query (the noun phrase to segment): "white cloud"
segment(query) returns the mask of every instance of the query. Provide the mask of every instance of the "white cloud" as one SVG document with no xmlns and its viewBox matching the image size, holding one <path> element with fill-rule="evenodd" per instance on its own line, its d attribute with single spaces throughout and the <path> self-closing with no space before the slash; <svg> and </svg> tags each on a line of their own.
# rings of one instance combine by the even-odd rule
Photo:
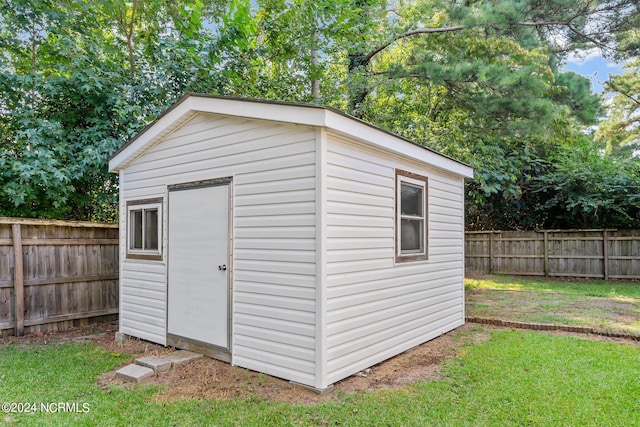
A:
<svg viewBox="0 0 640 427">
<path fill-rule="evenodd" d="M 622 74 L 623 70 L 622 68 L 624 63 L 616 63 L 603 58 L 599 49 L 591 49 L 587 51 L 581 51 L 571 55 L 566 59 L 565 64 L 560 68 L 564 71 L 573 71 L 591 80 L 592 90 L 597 93 L 602 93 L 604 90 L 604 85 L 607 79 L 612 75 Z"/>
<path fill-rule="evenodd" d="M 567 56 L 566 61 L 568 63 L 574 63 L 578 65 L 581 65 L 592 60 L 596 58 L 602 58 L 601 49 L 594 48 L 587 50 L 573 51 Z"/>
</svg>

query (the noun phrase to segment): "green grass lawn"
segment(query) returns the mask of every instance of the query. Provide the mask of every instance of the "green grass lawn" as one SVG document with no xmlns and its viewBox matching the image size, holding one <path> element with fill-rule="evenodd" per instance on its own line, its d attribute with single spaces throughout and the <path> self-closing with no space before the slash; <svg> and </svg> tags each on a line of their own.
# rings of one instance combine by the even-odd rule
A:
<svg viewBox="0 0 640 427">
<path fill-rule="evenodd" d="M 465 278 L 465 287 L 468 289 L 482 289 L 505 290 L 563 293 L 588 296 L 607 297 L 621 297 L 640 298 L 640 282 L 627 282 L 596 280 L 565 280 L 550 278 L 539 278 L 493 275 L 487 275 L 477 278 Z"/>
<path fill-rule="evenodd" d="M 184 400 L 173 403 L 152 403 L 150 398 L 161 389 L 156 386 L 137 386 L 130 390 L 114 386 L 104 389 L 96 384 L 97 377 L 122 363 L 128 356 L 108 352 L 92 344 L 61 344 L 33 345 L 23 348 L 13 343 L 0 348 L 0 402 L 75 402 L 88 405 L 89 412 L 67 413 L 0 414 L 0 425 L 47 425 L 126 426 L 163 425 L 277 426 L 312 425 L 372 426 L 474 425 L 562 425 L 567 426 L 640 425 L 640 347 L 541 333 L 503 330 L 488 330 L 478 327 L 456 335 L 467 342 L 475 342 L 468 334 L 491 335 L 488 340 L 465 346 L 460 357 L 449 360 L 444 369 L 442 379 L 417 383 L 408 389 L 336 396 L 332 401 L 312 406 L 291 405 L 252 399 L 227 402 L 208 400 Z"/>
<path fill-rule="evenodd" d="M 633 283 L 594 281 L 567 282 L 563 281 L 492 275 L 478 278 L 469 278 L 465 279 L 466 297 L 466 316 L 535 323 L 556 324 L 587 327 L 604 331 L 640 336 L 640 283 Z"/>
</svg>

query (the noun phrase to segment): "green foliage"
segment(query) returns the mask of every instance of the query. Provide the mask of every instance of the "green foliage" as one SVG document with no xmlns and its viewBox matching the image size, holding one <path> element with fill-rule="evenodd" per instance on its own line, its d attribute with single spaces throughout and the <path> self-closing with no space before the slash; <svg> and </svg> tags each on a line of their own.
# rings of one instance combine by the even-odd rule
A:
<svg viewBox="0 0 640 427">
<path fill-rule="evenodd" d="M 610 102 L 609 113 L 605 119 L 600 125 L 596 135 L 597 140 L 606 144 L 607 153 L 623 157 L 632 155 L 634 151 L 640 151 L 640 58 L 623 66 L 626 70 L 624 74 L 610 77 L 605 88 L 615 95 Z"/>
<path fill-rule="evenodd" d="M 571 211 L 545 212 L 547 194 L 557 198 L 569 187 L 546 190 L 540 177 L 561 162 L 559 146 L 570 144 L 600 113 L 600 100 L 590 92 L 587 80 L 572 73 L 559 73 L 557 66 L 571 50 L 596 46 L 622 57 L 636 53 L 638 6 L 631 0 L 613 0 L 607 3 L 560 0 L 542 3 L 529 0 L 483 2 L 347 0 L 309 2 L 301 0 L 186 0 L 182 2 L 105 0 L 37 1 L 7 0 L 0 2 L 0 215 L 48 217 L 116 221 L 117 178 L 106 171 L 107 157 L 187 91 L 328 104 L 474 165 L 478 179 L 467 184 L 468 225 L 473 228 L 529 228 L 546 226 L 560 214 L 568 224 Z M 627 154 L 636 147 L 637 129 L 632 99 L 637 99 L 633 67 L 628 75 L 612 81 L 609 86 L 620 94 L 597 136 L 616 155 Z M 311 94 L 311 80 L 319 81 L 320 95 L 317 99 Z"/>
<path fill-rule="evenodd" d="M 539 193 L 531 192 L 533 179 L 547 171 L 549 155 L 557 145 L 574 139 L 581 126 L 593 124 L 599 112 L 600 100 L 590 92 L 588 80 L 572 73 L 560 73 L 555 65 L 559 59 L 550 51 L 547 39 L 521 23 L 566 13 L 557 5 L 547 5 L 543 8 L 528 9 L 525 2 L 470 3 L 466 5 L 432 2 L 414 2 L 390 18 L 376 13 L 377 5 L 368 5 L 368 20 L 376 19 L 380 26 L 371 23 L 365 30 L 373 32 L 367 45 L 360 43 L 346 50 L 348 73 L 335 76 L 343 82 L 342 94 L 348 94 L 337 107 L 471 164 L 476 170 L 476 179 L 467 185 L 467 226 L 472 229 L 493 228 L 532 228 L 546 226 L 549 216 L 540 208 L 544 203 Z M 457 27 L 455 31 L 417 35 L 425 27 L 446 29 Z"/>
<path fill-rule="evenodd" d="M 16 34 L 5 39 L 5 55 L 0 63 L 0 88 L 3 95 L 0 104 L 0 215 L 64 218 L 91 218 L 102 210 L 96 203 L 102 203 L 108 208 L 113 205 L 116 192 L 113 181 L 106 173 L 106 158 L 123 142 L 113 123 L 104 120 L 104 115 L 114 103 L 114 93 L 117 89 L 110 78 L 114 71 L 107 63 L 96 61 L 94 49 L 94 34 L 83 32 L 83 26 L 94 27 L 98 24 L 84 8 L 68 11 L 43 2 L 39 10 L 26 3 L 10 10 L 4 7 L 0 29 L 2 35 Z"/>
<path fill-rule="evenodd" d="M 561 146 L 551 160 L 553 164 L 546 173 L 536 179 L 536 191 L 543 193 L 543 198 L 547 200 L 540 208 L 549 214 L 549 226 L 560 228 L 598 228 L 603 227 L 640 228 L 640 159 L 634 158 L 620 159 L 603 155 L 603 149 L 585 140 L 570 146 Z"/>
<path fill-rule="evenodd" d="M 5 2 L 1 4 L 0 32 L 4 54 L 0 59 L 0 153 L 0 215 L 103 221 L 117 221 L 117 177 L 107 172 L 107 160 L 121 145 L 187 90 L 206 78 L 200 70 L 204 57 L 210 64 L 218 58 L 202 50 L 211 37 L 202 29 L 201 14 L 202 3 L 198 1 L 163 10 L 158 3 L 144 3 L 140 10 L 120 1 L 87 2 L 76 0 L 71 2 Z M 137 41 L 125 46 L 123 38 Z M 176 31 L 165 32 L 172 22 Z"/>
<path fill-rule="evenodd" d="M 548 166 L 530 149 L 526 147 L 510 149 L 506 151 L 497 146 L 488 144 L 479 147 L 474 152 L 474 157 L 471 163 L 476 169 L 475 180 L 467 182 L 466 189 L 466 219 L 467 227 L 474 229 L 534 229 L 542 227 L 547 221 L 546 211 L 537 208 L 541 206 L 541 197 L 531 190 L 531 181 L 547 172 Z"/>
</svg>

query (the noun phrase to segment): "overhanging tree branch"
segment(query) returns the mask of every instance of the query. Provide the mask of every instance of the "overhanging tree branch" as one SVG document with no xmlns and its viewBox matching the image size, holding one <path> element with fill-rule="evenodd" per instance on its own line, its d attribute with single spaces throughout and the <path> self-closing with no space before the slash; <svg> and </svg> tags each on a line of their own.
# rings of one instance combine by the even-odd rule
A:
<svg viewBox="0 0 640 427">
<path fill-rule="evenodd" d="M 137 9 L 140 0 L 134 0 L 132 7 L 131 15 L 131 19 L 128 30 L 127 35 L 127 42 L 129 54 L 130 68 L 130 73 L 133 78 L 135 67 L 135 60 L 133 52 L 133 41 L 134 27 Z"/>
<path fill-rule="evenodd" d="M 617 92 L 631 101 L 637 105 L 640 106 L 640 102 L 631 95 L 614 87 L 612 88 L 617 91 Z M 636 121 L 638 121 L 638 119 L 633 120 Z"/>
<path fill-rule="evenodd" d="M 366 62 L 368 62 L 376 55 L 388 47 L 392 44 L 401 39 L 418 35 L 427 34 L 439 33 L 454 32 L 467 28 L 467 26 L 463 25 L 456 26 L 446 27 L 432 28 L 428 28 L 409 31 L 399 35 L 393 38 L 387 42 L 377 47 L 369 53 L 366 57 Z"/>
<path fill-rule="evenodd" d="M 386 42 L 376 47 L 364 57 L 363 65 L 367 65 L 373 57 L 394 43 L 404 38 L 427 34 L 457 32 L 469 28 L 467 25 L 457 25 L 455 26 L 433 28 L 425 28 L 406 32 L 398 35 Z M 527 27 L 565 27 L 578 36 L 592 43 L 601 48 L 609 48 L 606 44 L 577 29 L 572 23 L 574 20 L 583 15 L 577 15 L 565 20 L 533 21 L 522 21 L 515 23 L 515 25 Z"/>
</svg>

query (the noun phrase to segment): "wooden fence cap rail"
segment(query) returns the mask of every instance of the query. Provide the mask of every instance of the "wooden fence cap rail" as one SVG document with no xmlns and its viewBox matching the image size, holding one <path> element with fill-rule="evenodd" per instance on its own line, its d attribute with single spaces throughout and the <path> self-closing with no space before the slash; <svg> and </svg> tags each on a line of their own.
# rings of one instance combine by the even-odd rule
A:
<svg viewBox="0 0 640 427">
<path fill-rule="evenodd" d="M 616 228 L 606 228 L 602 229 L 547 229 L 539 230 L 539 232 L 551 232 L 555 233 L 570 232 L 593 232 L 614 231 L 618 231 L 618 229 Z"/>
<path fill-rule="evenodd" d="M 78 227 L 91 228 L 118 228 L 118 224 L 96 223 L 85 221 L 76 221 L 54 220 L 49 220 L 29 218 L 0 217 L 0 224 L 6 224 L 10 225 L 14 224 L 29 225 L 52 226 Z"/>
<path fill-rule="evenodd" d="M 486 234 L 495 233 L 493 234 L 502 233 L 528 232 L 536 232 L 540 233 L 549 232 L 555 233 L 568 232 L 593 232 L 614 231 L 614 232 L 619 230 L 616 228 L 607 228 L 603 229 L 552 229 L 530 230 L 495 230 L 473 231 L 465 231 L 466 234 Z"/>
</svg>

